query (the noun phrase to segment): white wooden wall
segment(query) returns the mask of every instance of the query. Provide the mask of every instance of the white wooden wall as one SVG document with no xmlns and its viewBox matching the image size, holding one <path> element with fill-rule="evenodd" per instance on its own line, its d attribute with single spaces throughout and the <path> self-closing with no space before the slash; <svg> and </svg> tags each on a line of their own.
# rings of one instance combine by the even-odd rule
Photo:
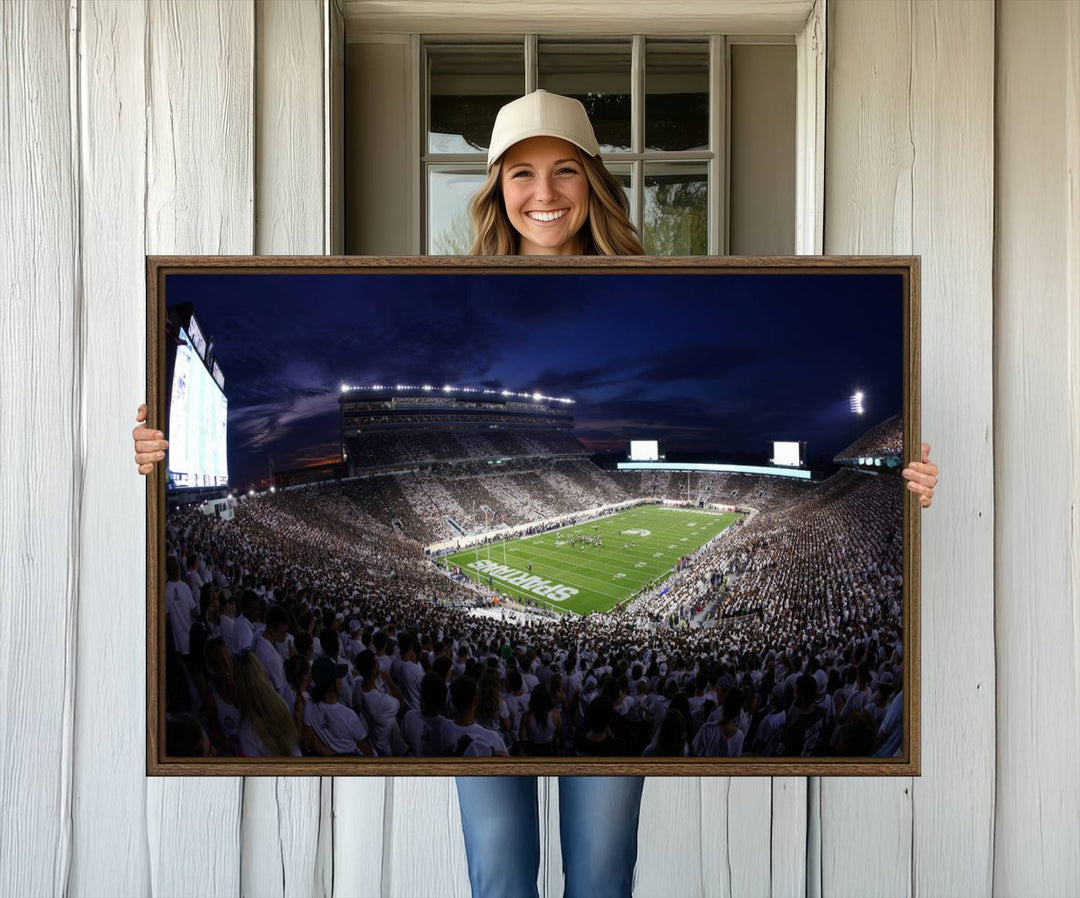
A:
<svg viewBox="0 0 1080 898">
<path fill-rule="evenodd" d="M 130 460 L 131 413 L 144 396 L 144 253 L 323 253 L 335 238 L 336 173 L 327 122 L 340 17 L 332 0 L 0 0 L 0 184 L 0 721 L 0 896 L 466 895 L 468 890 L 454 785 L 447 779 L 145 779 L 144 487 Z M 912 780 L 655 779 L 645 787 L 636 893 L 641 896 L 816 895 L 1076 895 L 1080 881 L 1080 156 L 1080 3 L 831 0 L 828 27 L 825 251 L 833 253 L 915 253 L 923 255 L 923 428 L 944 471 L 939 499 L 923 521 L 923 776 Z M 546 782 L 543 886 L 548 895 L 560 895 L 556 789 Z"/>
</svg>

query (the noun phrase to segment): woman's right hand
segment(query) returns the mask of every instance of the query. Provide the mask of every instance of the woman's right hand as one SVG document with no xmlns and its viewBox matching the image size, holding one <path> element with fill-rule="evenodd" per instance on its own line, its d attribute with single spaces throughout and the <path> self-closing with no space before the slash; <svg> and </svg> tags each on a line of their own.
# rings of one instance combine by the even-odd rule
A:
<svg viewBox="0 0 1080 898">
<path fill-rule="evenodd" d="M 162 432 L 149 428 L 141 423 L 132 430 L 135 453 L 135 460 L 140 474 L 148 474 L 153 470 L 156 463 L 164 459 L 164 451 L 169 445 Z M 139 406 L 136 418 L 137 422 L 145 422 L 147 418 L 147 406 L 143 404 Z"/>
</svg>

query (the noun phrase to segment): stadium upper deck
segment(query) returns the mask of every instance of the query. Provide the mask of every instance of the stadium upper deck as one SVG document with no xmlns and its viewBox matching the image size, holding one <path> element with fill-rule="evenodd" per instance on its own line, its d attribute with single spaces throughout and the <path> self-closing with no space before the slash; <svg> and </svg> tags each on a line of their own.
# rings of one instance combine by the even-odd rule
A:
<svg viewBox="0 0 1080 898">
<path fill-rule="evenodd" d="M 349 387 L 344 385 L 340 397 L 343 434 L 350 437 L 372 432 L 431 430 L 434 424 L 441 430 L 460 431 L 486 430 L 503 428 L 522 429 L 554 428 L 571 431 L 574 423 L 570 400 L 489 388 L 420 387 L 398 386 Z"/>
<path fill-rule="evenodd" d="M 588 452 L 573 436 L 572 400 L 492 388 L 408 385 L 359 387 L 343 385 L 339 401 L 341 412 L 341 437 L 350 472 L 399 464 L 490 458 L 584 455 Z"/>
</svg>

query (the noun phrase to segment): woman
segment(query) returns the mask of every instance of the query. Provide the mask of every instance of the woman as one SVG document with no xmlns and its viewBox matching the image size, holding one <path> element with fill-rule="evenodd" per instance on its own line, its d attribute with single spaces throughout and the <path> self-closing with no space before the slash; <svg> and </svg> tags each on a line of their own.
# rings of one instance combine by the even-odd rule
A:
<svg viewBox="0 0 1080 898">
<path fill-rule="evenodd" d="M 307 703 L 310 699 L 308 689 L 311 679 L 311 666 L 305 654 L 295 654 L 286 661 L 284 666 L 286 681 L 292 696 L 293 717 L 298 733 L 303 733 L 303 720 Z"/>
<path fill-rule="evenodd" d="M 273 687 L 261 663 L 249 648 L 238 655 L 234 664 L 234 678 L 242 715 L 239 727 L 238 738 L 241 754 L 246 757 L 300 756 L 299 741 L 291 710 Z"/>
<path fill-rule="evenodd" d="M 476 714 L 477 723 L 500 734 L 508 746 L 511 746 L 510 729 L 511 721 L 508 706 L 501 692 L 501 682 L 497 668 L 488 668 L 481 673 L 478 683 L 478 706 Z"/>
<path fill-rule="evenodd" d="M 526 755 L 531 757 L 556 755 L 558 747 L 563 737 L 563 724 L 561 714 L 553 705 L 551 694 L 546 686 L 540 684 L 531 693 L 528 709 L 523 716 L 518 735 L 519 739 L 525 746 Z"/>
<path fill-rule="evenodd" d="M 551 695 L 552 706 L 561 716 L 562 720 L 567 736 L 570 736 L 571 718 L 569 712 L 569 704 L 563 684 L 561 674 L 553 674 L 548 684 L 548 688 Z"/>
<path fill-rule="evenodd" d="M 505 105 L 498 114 L 489 144 L 487 180 L 470 205 L 475 237 L 471 253 L 489 255 L 641 255 L 644 251 L 628 215 L 628 203 L 620 185 L 601 163 L 598 144 L 583 106 L 575 100 L 539 90 Z M 559 782 L 562 847 L 566 896 L 630 896 L 637 849 L 636 836 L 643 777 L 561 777 Z M 535 777 L 460 777 L 457 782 L 473 896 L 535 896 L 539 857 L 538 799 Z M 149 473 L 168 448 L 162 433 L 140 425 L 133 432 L 140 473 Z M 923 444 L 921 463 L 912 463 L 903 473 L 924 507 L 932 500 L 938 468 L 928 461 L 929 446 Z M 141 406 L 136 420 L 146 421 L 146 407 Z"/>
<path fill-rule="evenodd" d="M 204 651 L 204 662 L 208 676 L 201 698 L 204 715 L 207 721 L 208 733 L 219 754 L 232 756 L 238 752 L 240 722 L 241 718 L 240 703 L 235 683 L 231 655 L 222 637 L 213 637 L 207 641 Z"/>
</svg>

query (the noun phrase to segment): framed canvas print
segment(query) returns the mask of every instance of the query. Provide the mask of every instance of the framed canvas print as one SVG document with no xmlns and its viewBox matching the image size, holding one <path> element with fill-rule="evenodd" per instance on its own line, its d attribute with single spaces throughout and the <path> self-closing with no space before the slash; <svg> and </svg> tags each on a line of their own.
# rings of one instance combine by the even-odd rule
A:
<svg viewBox="0 0 1080 898">
<path fill-rule="evenodd" d="M 914 775 L 919 773 L 919 531 L 917 498 L 903 487 L 902 467 L 919 456 L 919 260 L 909 257 L 693 258 L 293 258 L 149 257 L 147 388 L 151 423 L 169 439 L 168 456 L 148 482 L 147 755 L 150 774 L 381 774 Z"/>
</svg>

